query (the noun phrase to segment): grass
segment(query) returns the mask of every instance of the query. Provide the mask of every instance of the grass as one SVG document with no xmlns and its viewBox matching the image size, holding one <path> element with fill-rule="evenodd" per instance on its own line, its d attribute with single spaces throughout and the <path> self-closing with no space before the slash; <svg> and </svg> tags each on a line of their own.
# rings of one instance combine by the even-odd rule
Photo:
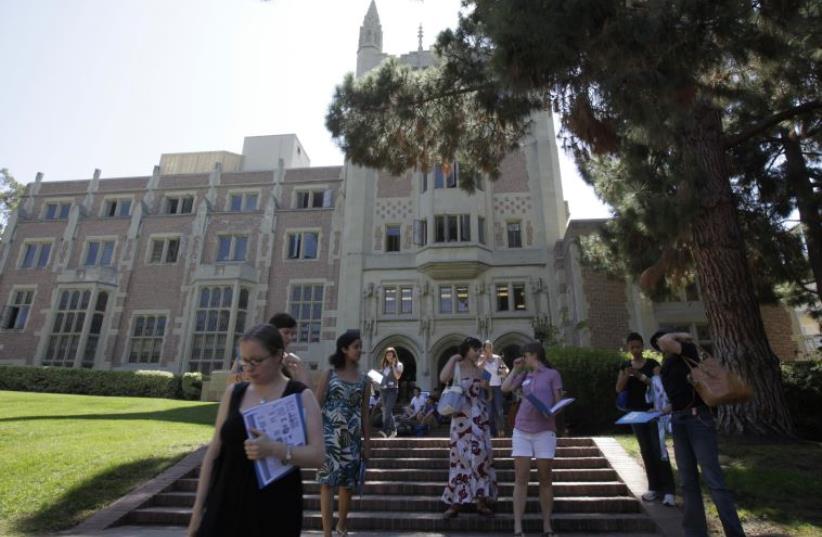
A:
<svg viewBox="0 0 822 537">
<path fill-rule="evenodd" d="M 787 443 L 772 443 L 727 437 L 719 441 L 720 459 L 728 487 L 732 490 L 737 503 L 739 515 L 748 536 L 787 536 L 808 537 L 822 535 L 822 512 L 820 501 L 822 497 L 822 481 L 818 477 L 822 468 L 822 444 L 815 442 Z M 716 510 L 703 486 L 706 508 L 713 535 L 723 535 Z M 642 463 L 637 442 L 634 436 L 623 435 L 616 438 L 627 452 Z M 669 452 L 675 469 L 673 445 L 669 439 Z"/>
<path fill-rule="evenodd" d="M 140 483 L 157 475 L 195 448 L 211 439 L 217 404 L 145 398 L 88 396 L 0 391 L 0 535 L 10 536 L 38 534 L 72 527 L 97 510 L 120 497 Z"/>
</svg>

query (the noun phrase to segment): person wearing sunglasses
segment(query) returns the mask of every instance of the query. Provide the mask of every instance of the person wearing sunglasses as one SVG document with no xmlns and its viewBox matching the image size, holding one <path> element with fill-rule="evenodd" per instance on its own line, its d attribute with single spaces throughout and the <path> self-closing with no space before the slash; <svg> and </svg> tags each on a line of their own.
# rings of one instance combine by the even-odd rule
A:
<svg viewBox="0 0 822 537">
<path fill-rule="evenodd" d="M 283 374 L 283 340 L 276 328 L 268 324 L 259 324 L 243 335 L 239 342 L 240 364 L 247 380 L 227 387 L 218 410 L 214 435 L 203 459 L 195 501 L 187 533 L 189 537 L 218 537 L 230 535 L 249 537 L 273 535 L 295 537 L 301 534 L 303 503 L 301 467 L 318 467 L 325 458 L 320 407 L 312 392 L 301 383 L 290 379 Z M 299 394 L 304 410 L 307 435 L 305 446 L 293 446 L 274 441 L 256 429 L 247 431 L 242 412 L 254 406 L 292 395 Z M 272 456 L 294 467 L 289 473 L 260 489 L 255 472 L 254 461 Z"/>
</svg>

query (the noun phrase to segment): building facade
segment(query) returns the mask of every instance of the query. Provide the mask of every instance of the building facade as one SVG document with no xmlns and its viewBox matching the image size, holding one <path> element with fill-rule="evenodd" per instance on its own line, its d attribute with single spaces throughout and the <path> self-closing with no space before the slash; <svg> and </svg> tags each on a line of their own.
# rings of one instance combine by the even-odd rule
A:
<svg viewBox="0 0 822 537">
<path fill-rule="evenodd" d="M 235 355 L 235 342 L 245 329 L 283 310 L 298 319 L 298 339 L 291 348 L 317 370 L 324 368 L 337 336 L 348 327 L 362 329 L 366 364 L 374 367 L 386 347 L 395 347 L 406 366 L 405 378 L 427 389 L 436 386 L 439 369 L 461 340 L 470 335 L 489 340 L 510 360 L 537 330 L 552 326 L 568 344 L 620 348 L 629 329 L 649 334 L 660 326 L 684 328 L 709 345 L 710 336 L 697 290 L 689 290 L 678 302 L 654 303 L 643 297 L 634 286 L 581 267 L 575 237 L 594 231 L 601 221 L 570 221 L 563 195 L 553 121 L 547 113 L 535 117 L 532 131 L 501 164 L 501 178 L 483 182 L 473 195 L 459 189 L 459 164 L 396 176 L 352 165 L 314 168 L 295 134 L 245 138 L 242 154 L 224 151 L 164 154 L 150 176 L 101 179 L 99 169 L 90 180 L 45 182 L 39 173 L 7 227 L 0 248 L 0 364 L 212 372 L 228 368 Z M 383 61 L 382 30 L 373 1 L 360 31 L 357 72 L 360 76 Z M 777 355 L 790 360 L 795 352 L 796 319 L 788 309 L 772 306 L 762 311 Z M 421 47 L 400 59 L 420 68 L 436 60 Z"/>
</svg>

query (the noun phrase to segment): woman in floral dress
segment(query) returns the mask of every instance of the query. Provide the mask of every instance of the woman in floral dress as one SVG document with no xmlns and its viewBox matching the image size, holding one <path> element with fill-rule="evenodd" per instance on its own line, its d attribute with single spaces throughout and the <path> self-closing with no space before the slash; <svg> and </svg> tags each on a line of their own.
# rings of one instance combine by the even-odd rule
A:
<svg viewBox="0 0 822 537">
<path fill-rule="evenodd" d="M 496 499 L 497 493 L 496 473 L 493 467 L 493 454 L 489 418 L 489 411 L 486 396 L 487 382 L 482 379 L 482 370 L 476 364 L 482 344 L 478 339 L 468 337 L 459 347 L 459 354 L 452 356 L 440 373 L 440 382 L 448 384 L 459 368 L 459 377 L 456 382 L 463 390 L 464 395 L 463 408 L 452 415 L 450 431 L 449 480 L 441 499 L 449 506 L 445 513 L 446 518 L 457 517 L 461 505 L 476 502 L 477 513 L 486 516 L 494 516 L 487 503 Z"/>
<path fill-rule="evenodd" d="M 336 353 L 329 358 L 332 366 L 320 382 L 317 391 L 317 398 L 321 406 L 326 454 L 325 461 L 317 472 L 317 480 L 321 485 L 321 508 L 324 537 L 332 537 L 334 489 L 339 489 L 339 519 L 336 529 L 336 537 L 345 537 L 347 533 L 347 521 L 352 489 L 359 483 L 362 461 L 369 457 L 369 433 L 367 423 L 362 418 L 368 415 L 368 405 L 370 388 L 366 377 L 358 368 L 362 347 L 359 330 L 348 330 L 336 340 Z"/>
</svg>

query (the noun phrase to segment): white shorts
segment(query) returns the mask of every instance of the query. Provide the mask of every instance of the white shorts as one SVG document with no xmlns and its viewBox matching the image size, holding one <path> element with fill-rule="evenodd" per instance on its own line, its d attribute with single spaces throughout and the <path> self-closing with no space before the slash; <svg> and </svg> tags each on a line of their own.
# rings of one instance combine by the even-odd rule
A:
<svg viewBox="0 0 822 537">
<path fill-rule="evenodd" d="M 557 440 L 555 432 L 551 431 L 545 431 L 538 433 L 527 433 L 514 428 L 512 438 L 512 457 L 526 457 L 540 459 L 553 459 L 555 456 Z"/>
</svg>

